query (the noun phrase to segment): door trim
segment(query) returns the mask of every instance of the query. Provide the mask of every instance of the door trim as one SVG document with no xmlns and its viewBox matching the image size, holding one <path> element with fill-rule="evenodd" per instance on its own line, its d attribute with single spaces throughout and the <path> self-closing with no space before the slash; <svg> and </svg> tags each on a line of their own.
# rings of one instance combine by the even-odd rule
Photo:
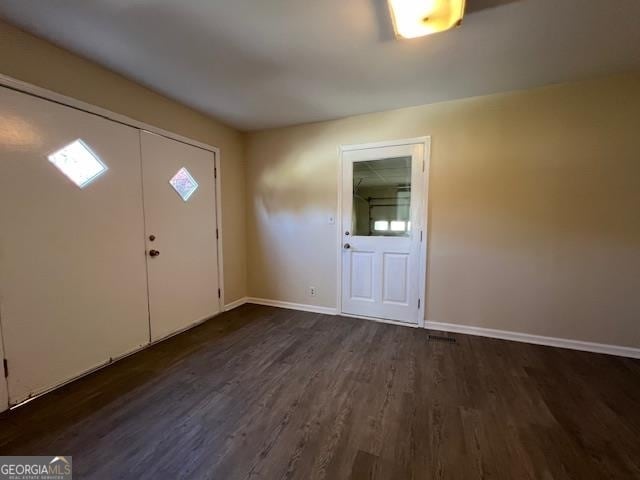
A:
<svg viewBox="0 0 640 480">
<path fill-rule="evenodd" d="M 222 199 L 221 189 L 222 179 L 220 149 L 216 147 L 163 129 L 134 119 L 129 117 L 77 99 L 50 90 L 0 73 L 0 86 L 45 100 L 101 117 L 108 120 L 165 137 L 169 139 L 190 145 L 213 153 L 214 157 L 214 168 L 217 173 L 214 177 L 216 194 L 216 226 L 218 233 L 217 245 L 218 261 L 218 281 L 220 290 L 219 305 L 219 312 L 224 311 L 225 299 L 223 263 Z"/>
<path fill-rule="evenodd" d="M 9 397 L 7 371 L 6 372 L 7 365 L 5 362 L 6 358 L 4 345 L 4 341 L 2 331 L 2 324 L 0 320 L 0 362 L 2 363 L 2 367 L 0 369 L 0 412 L 6 411 L 9 407 Z"/>
<path fill-rule="evenodd" d="M 0 73 L 0 85 L 33 96 L 79 110 L 91 114 L 99 116 L 109 120 L 159 135 L 206 150 L 219 154 L 219 148 L 160 128 L 134 119 L 129 117 L 109 110 L 47 89 L 36 85 L 25 82 Z"/>
<path fill-rule="evenodd" d="M 222 194 L 222 174 L 220 149 L 215 146 L 195 140 L 112 111 L 53 91 L 0 73 L 0 88 L 4 88 L 57 104 L 103 118 L 110 121 L 134 128 L 140 131 L 146 131 L 182 143 L 213 153 L 215 170 L 211 173 L 214 178 L 216 193 L 216 227 L 218 231 L 218 236 L 216 248 L 218 255 L 218 280 L 220 291 L 218 315 L 224 311 L 225 297 L 223 263 Z M 150 341 L 144 345 L 120 356 L 69 379 L 62 383 L 49 388 L 17 404 L 12 404 L 7 397 L 7 405 L 0 404 L 0 412 L 6 408 L 15 408 L 77 379 L 87 375 L 120 359 L 136 353 L 179 333 L 188 330 L 213 317 L 207 317 L 184 329 L 156 341 Z M 0 333 L 3 320 L 0 317 Z"/>
<path fill-rule="evenodd" d="M 336 250 L 338 256 L 336 278 L 336 299 L 337 311 L 339 315 L 352 316 L 343 312 L 342 305 L 342 269 L 343 265 L 342 244 L 343 235 L 342 228 L 343 221 L 342 206 L 343 201 L 342 192 L 344 185 L 343 179 L 344 153 L 349 151 L 408 145 L 423 145 L 423 156 L 422 160 L 424 166 L 422 175 L 423 193 L 422 205 L 424 218 L 423 237 L 419 251 L 419 282 L 420 302 L 418 324 L 419 328 L 425 328 L 426 296 L 426 283 L 428 256 L 429 228 L 429 213 L 428 206 L 431 148 L 431 136 L 425 136 L 405 139 L 357 144 L 339 145 L 338 150 L 339 162 L 338 166 L 337 213 L 337 235 Z M 389 319 L 366 317 L 361 317 L 390 323 Z"/>
<path fill-rule="evenodd" d="M 219 313 L 224 312 L 225 300 L 224 275 L 223 268 L 224 263 L 223 250 L 222 212 L 221 169 L 220 154 L 218 148 L 213 152 L 214 158 L 214 177 L 215 187 L 216 209 L 216 231 L 217 251 L 218 285 L 220 290 L 219 301 Z"/>
</svg>

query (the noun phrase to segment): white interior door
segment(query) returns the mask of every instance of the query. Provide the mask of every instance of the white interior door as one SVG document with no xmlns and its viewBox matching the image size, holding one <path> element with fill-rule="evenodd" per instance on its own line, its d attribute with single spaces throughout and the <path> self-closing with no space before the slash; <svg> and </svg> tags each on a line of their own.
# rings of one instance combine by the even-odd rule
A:
<svg viewBox="0 0 640 480">
<path fill-rule="evenodd" d="M 151 336 L 152 340 L 161 339 L 220 312 L 216 228 L 216 199 L 214 169 L 214 153 L 157 135 L 141 131 L 145 223 L 147 242 L 147 258 Z"/>
<path fill-rule="evenodd" d="M 342 193 L 343 202 L 342 221 L 342 313 L 386 319 L 415 324 L 419 322 L 423 292 L 420 291 L 421 253 L 421 244 L 423 233 L 424 144 L 405 145 L 357 149 L 350 149 L 343 152 Z"/>
<path fill-rule="evenodd" d="M 146 289 L 139 130 L 68 107 L 0 87 L 0 311 L 6 358 L 8 362 L 8 388 L 11 405 L 57 385 L 149 342 L 149 334 Z"/>
</svg>

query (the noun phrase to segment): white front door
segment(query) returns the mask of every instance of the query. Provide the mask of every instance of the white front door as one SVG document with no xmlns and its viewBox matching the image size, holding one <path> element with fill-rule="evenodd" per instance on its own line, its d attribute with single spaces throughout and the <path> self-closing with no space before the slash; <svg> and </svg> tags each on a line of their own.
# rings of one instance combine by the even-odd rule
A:
<svg viewBox="0 0 640 480">
<path fill-rule="evenodd" d="M 425 143 L 370 148 L 344 149 L 342 156 L 342 243 L 341 247 L 342 267 L 341 305 L 343 313 L 398 321 L 417 325 L 423 310 L 420 276 L 424 271 L 421 242 L 426 240 L 424 228 Z"/>
<path fill-rule="evenodd" d="M 72 108 L 0 87 L 0 319 L 9 374 L 8 387 L 11 405 L 20 402 L 146 344 L 149 340 L 139 134 L 138 130 Z"/>
<path fill-rule="evenodd" d="M 151 339 L 155 341 L 215 315 L 220 311 L 216 227 L 216 198 L 214 172 L 215 160 L 212 152 L 143 131 L 141 133 L 144 202 Z"/>
</svg>

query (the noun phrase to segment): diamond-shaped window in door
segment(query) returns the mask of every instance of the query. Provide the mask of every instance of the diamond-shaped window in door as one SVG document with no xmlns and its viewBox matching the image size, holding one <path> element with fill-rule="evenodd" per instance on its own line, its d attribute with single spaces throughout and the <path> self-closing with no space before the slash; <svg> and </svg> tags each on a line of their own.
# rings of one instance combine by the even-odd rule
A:
<svg viewBox="0 0 640 480">
<path fill-rule="evenodd" d="M 66 146 L 48 156 L 48 160 L 54 165 L 78 187 L 83 188 L 109 169 L 99 158 L 82 140 L 78 139 Z"/>
<path fill-rule="evenodd" d="M 171 179 L 169 182 L 175 190 L 185 202 L 191 197 L 198 187 L 198 183 L 196 181 L 185 167 L 182 167 Z"/>
</svg>

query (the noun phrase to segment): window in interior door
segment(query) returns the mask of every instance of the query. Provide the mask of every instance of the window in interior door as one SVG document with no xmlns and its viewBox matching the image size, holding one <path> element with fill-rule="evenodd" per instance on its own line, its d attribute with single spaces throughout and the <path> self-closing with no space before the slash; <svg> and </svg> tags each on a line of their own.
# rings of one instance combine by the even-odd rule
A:
<svg viewBox="0 0 640 480">
<path fill-rule="evenodd" d="M 353 195 L 352 228 L 355 236 L 385 236 L 404 237 L 410 235 L 411 171 L 411 156 L 353 162 Z"/>
<path fill-rule="evenodd" d="M 83 188 L 105 172 L 108 168 L 83 140 L 78 139 L 48 156 L 48 160 L 54 165 L 68 178 L 78 187 Z"/>
<path fill-rule="evenodd" d="M 189 199 L 198 188 L 198 184 L 186 168 L 182 167 L 169 181 L 170 184 L 182 199 L 185 203 Z"/>
</svg>

